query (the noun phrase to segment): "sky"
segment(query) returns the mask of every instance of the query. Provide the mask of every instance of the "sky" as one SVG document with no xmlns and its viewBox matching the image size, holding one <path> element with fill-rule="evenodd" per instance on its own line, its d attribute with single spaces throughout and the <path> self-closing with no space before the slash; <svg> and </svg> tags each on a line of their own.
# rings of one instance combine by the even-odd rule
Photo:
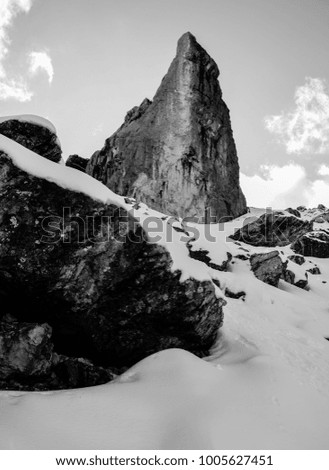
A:
<svg viewBox="0 0 329 470">
<path fill-rule="evenodd" d="M 0 116 L 15 114 L 36 114 L 48 118 L 56 127 L 65 158 L 74 153 L 89 158 L 121 124 L 127 111 L 147 97 L 152 99 L 175 54 L 177 39 L 189 30 L 219 65 L 223 97 L 231 112 L 231 120 L 239 157 L 241 185 L 250 206 L 282 208 L 304 205 L 313 207 L 321 203 L 329 206 L 329 0 L 188 0 L 0 0 Z"/>
</svg>

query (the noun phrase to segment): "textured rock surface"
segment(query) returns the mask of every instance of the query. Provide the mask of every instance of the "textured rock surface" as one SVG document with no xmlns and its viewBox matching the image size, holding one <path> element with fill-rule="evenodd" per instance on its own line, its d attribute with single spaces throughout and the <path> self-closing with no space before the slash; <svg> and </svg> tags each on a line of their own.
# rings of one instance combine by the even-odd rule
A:
<svg viewBox="0 0 329 470">
<path fill-rule="evenodd" d="M 57 162 L 61 160 L 62 151 L 56 135 L 47 128 L 40 125 L 29 122 L 24 122 L 15 119 L 11 119 L 6 121 L 0 122 L 0 133 L 38 154 L 52 161 Z"/>
<path fill-rule="evenodd" d="M 324 231 L 314 231 L 306 234 L 300 237 L 293 243 L 291 247 L 295 252 L 305 256 L 310 256 L 322 258 L 329 258 L 329 232 L 322 230 Z"/>
<path fill-rule="evenodd" d="M 68 357 L 61 355 L 59 356 L 55 355 L 53 362 L 53 374 L 56 378 L 53 378 L 53 388 L 59 389 L 64 388 L 74 388 L 94 386 L 106 383 L 112 380 L 116 377 L 111 370 L 96 366 L 90 361 L 83 358 L 78 358 Z"/>
<path fill-rule="evenodd" d="M 321 272 L 318 266 L 315 266 L 315 267 L 308 269 L 307 272 L 309 272 L 311 274 L 316 275 L 320 275 L 321 273 Z"/>
<path fill-rule="evenodd" d="M 237 154 L 232 132 L 229 111 L 223 100 L 218 78 L 219 73 L 217 65 L 191 34 L 186 32 L 178 42 L 177 53 L 152 102 L 144 100 L 140 107 L 135 107 L 127 114 L 125 122 L 117 132 L 107 139 L 102 150 L 95 152 L 87 166 L 87 173 L 100 180 L 116 193 L 140 199 L 151 207 L 166 213 L 183 217 L 195 216 L 199 219 L 214 222 L 225 216 L 238 216 L 246 212 L 246 202 L 239 186 L 239 168 Z"/>
<path fill-rule="evenodd" d="M 215 339 L 218 328 L 222 322 L 222 306 L 224 301 L 216 297 L 214 283 L 207 281 L 202 283 L 192 279 L 180 283 L 180 272 L 171 270 L 172 260 L 168 252 L 161 246 L 147 243 L 144 232 L 126 213 L 115 206 L 103 205 L 82 194 L 63 189 L 52 183 L 32 176 L 18 169 L 6 155 L 0 152 L 0 210 L 1 214 L 0 227 L 0 300 L 3 313 L 11 313 L 23 322 L 48 322 L 53 329 L 54 346 L 57 353 L 77 357 L 88 357 L 100 365 L 127 366 L 156 351 L 172 347 L 180 347 L 201 355 L 207 352 Z"/>
<path fill-rule="evenodd" d="M 287 212 L 291 214 L 297 216 L 295 217 L 299 217 L 301 216 L 300 212 L 296 209 L 295 209 L 288 207 L 290 208 L 285 209 L 285 212 Z"/>
<path fill-rule="evenodd" d="M 288 216 L 278 211 L 267 212 L 257 219 L 245 224 L 241 229 L 237 230 L 231 238 L 255 246 L 266 246 L 271 247 L 288 245 L 296 240 L 296 238 L 312 230 L 313 226 L 312 222 L 303 220 L 292 215 Z M 249 222 L 247 218 L 245 222 Z"/>
<path fill-rule="evenodd" d="M 252 270 L 257 278 L 262 281 L 273 286 L 277 286 L 282 275 L 284 270 L 284 265 L 279 255 L 279 252 L 275 250 L 267 253 L 253 254 L 250 258 L 250 265 Z"/>
<path fill-rule="evenodd" d="M 0 380 L 23 376 L 28 377 L 36 377 L 48 374 L 51 367 L 53 345 L 50 339 L 52 331 L 50 326 L 46 324 L 19 323 L 9 315 L 6 315 L 4 319 L 0 322 Z"/>
<path fill-rule="evenodd" d="M 69 156 L 65 163 L 66 166 L 74 168 L 83 172 L 85 172 L 88 161 L 87 159 L 83 158 L 76 154 Z"/>
<path fill-rule="evenodd" d="M 305 272 L 305 278 L 296 280 L 296 276 L 294 272 L 291 270 L 287 268 L 283 271 L 282 275 L 282 279 L 291 284 L 303 289 L 307 287 L 308 283 L 307 275 Z"/>
<path fill-rule="evenodd" d="M 305 258 L 303 256 L 297 255 L 291 255 L 287 257 L 289 258 L 288 259 L 296 264 L 301 265 L 305 263 Z"/>
<path fill-rule="evenodd" d="M 10 315 L 5 315 L 0 322 L 0 389 L 19 390 L 45 390 L 75 388 L 103 384 L 113 379 L 115 375 L 112 370 L 96 366 L 92 362 L 82 358 L 67 357 L 55 353 L 52 338 L 52 328 L 47 324 L 43 324 L 20 322 Z"/>
</svg>

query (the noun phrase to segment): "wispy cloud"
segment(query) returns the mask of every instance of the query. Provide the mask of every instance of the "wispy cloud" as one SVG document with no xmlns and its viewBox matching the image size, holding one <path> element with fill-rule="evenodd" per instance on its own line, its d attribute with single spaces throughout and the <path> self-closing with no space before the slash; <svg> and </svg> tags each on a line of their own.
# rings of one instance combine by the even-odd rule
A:
<svg viewBox="0 0 329 470">
<path fill-rule="evenodd" d="M 0 100 L 15 99 L 22 102 L 31 100 L 33 94 L 28 89 L 26 82 L 22 79 L 14 79 L 8 77 L 4 67 L 4 62 L 9 50 L 10 40 L 8 34 L 8 28 L 10 28 L 15 17 L 22 12 L 28 13 L 32 5 L 33 0 L 0 0 Z"/>
<path fill-rule="evenodd" d="M 48 76 L 48 80 L 51 84 L 54 75 L 54 71 L 51 58 L 47 52 L 31 52 L 28 57 L 29 59 L 29 70 L 32 75 L 34 75 L 40 71 L 44 71 Z"/>
<path fill-rule="evenodd" d="M 261 166 L 261 175 L 248 176 L 241 173 L 240 178 L 242 189 L 250 206 L 259 207 L 260 201 L 260 193 L 262 196 L 261 201 L 262 207 L 271 207 L 277 209 L 284 209 L 288 207 L 296 207 L 300 205 L 304 205 L 308 207 L 315 207 L 321 203 L 329 207 L 329 167 L 322 165 L 318 169 L 318 176 L 314 179 L 309 178 L 305 169 L 301 166 L 294 163 L 291 163 L 282 167 L 276 166 Z"/>
<path fill-rule="evenodd" d="M 329 150 L 329 97 L 325 80 L 307 77 L 304 85 L 297 87 L 294 98 L 295 104 L 295 109 L 290 112 L 283 112 L 279 115 L 273 115 L 265 118 L 265 127 L 272 133 L 277 135 L 279 140 L 286 146 L 286 151 L 290 154 L 313 153 L 322 154 Z"/>
</svg>

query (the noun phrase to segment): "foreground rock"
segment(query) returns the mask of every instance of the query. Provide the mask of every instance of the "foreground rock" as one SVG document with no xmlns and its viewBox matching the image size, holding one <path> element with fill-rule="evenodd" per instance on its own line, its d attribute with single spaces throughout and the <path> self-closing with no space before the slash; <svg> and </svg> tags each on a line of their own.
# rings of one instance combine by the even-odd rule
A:
<svg viewBox="0 0 329 470">
<path fill-rule="evenodd" d="M 328 231 L 322 230 L 320 231 L 313 231 L 304 235 L 300 237 L 293 243 L 291 247 L 295 252 L 300 254 L 304 256 L 310 256 L 322 258 L 329 258 L 329 235 Z"/>
<path fill-rule="evenodd" d="M 109 382 L 116 376 L 111 370 L 96 366 L 92 362 L 82 358 L 67 357 L 55 353 L 52 338 L 52 328 L 47 324 L 43 324 L 20 322 L 10 315 L 5 315 L 0 322 L 0 389 L 17 390 L 42 390 L 63 389 L 93 386 Z"/>
<path fill-rule="evenodd" d="M 267 253 L 253 254 L 250 258 L 250 265 L 252 270 L 257 278 L 262 281 L 273 286 L 277 287 L 280 279 L 284 271 L 284 265 L 279 255 L 279 252 L 275 250 Z"/>
<path fill-rule="evenodd" d="M 53 345 L 50 339 L 52 331 L 50 326 L 46 324 L 19 323 L 9 315 L 7 315 L 0 323 L 0 380 L 6 380 L 18 377 L 28 377 L 31 379 L 42 376 L 47 375 L 51 369 L 52 359 Z"/>
<path fill-rule="evenodd" d="M 253 220 L 248 223 L 248 218 L 242 228 L 236 231 L 231 238 L 254 246 L 266 246 L 271 247 L 288 245 L 293 242 L 299 237 L 312 230 L 313 226 L 312 222 L 303 220 L 292 215 L 290 216 L 278 211 L 271 212 L 267 212 L 255 220 Z"/>
<path fill-rule="evenodd" d="M 219 72 L 216 63 L 198 43 L 193 35 L 185 33 L 178 42 L 177 53 L 152 102 L 144 100 L 140 107 L 133 108 L 127 115 L 124 123 L 117 132 L 107 139 L 102 150 L 95 152 L 87 166 L 87 173 L 100 180 L 116 193 L 137 198 L 157 210 L 177 216 L 186 217 L 194 216 L 198 222 L 215 222 L 224 217 L 236 217 L 246 212 L 246 202 L 239 185 L 239 168 L 237 154 L 230 121 L 229 111 L 223 100 L 218 78 Z"/>
<path fill-rule="evenodd" d="M 214 284 L 210 281 L 200 282 L 193 279 L 180 282 L 181 272 L 171 270 L 172 260 L 166 249 L 156 244 L 149 244 L 142 229 L 126 212 L 113 205 L 104 205 L 80 193 L 73 192 L 41 179 L 32 176 L 17 168 L 4 153 L 0 154 L 0 197 L 1 220 L 0 225 L 0 282 L 1 286 L 0 299 L 3 314 L 8 313 L 25 322 L 49 323 L 53 330 L 54 348 L 58 354 L 75 357 L 87 357 L 96 364 L 104 366 L 128 366 L 156 351 L 173 347 L 186 349 L 198 355 L 204 355 L 213 343 L 223 319 L 222 308 L 224 301 L 216 297 Z"/>
<path fill-rule="evenodd" d="M 13 140 L 37 154 L 55 162 L 60 162 L 61 160 L 62 151 L 59 142 L 55 133 L 47 127 L 37 123 L 24 121 L 16 119 L 9 119 L 4 121 L 0 119 L 0 134 L 1 134 Z"/>
</svg>

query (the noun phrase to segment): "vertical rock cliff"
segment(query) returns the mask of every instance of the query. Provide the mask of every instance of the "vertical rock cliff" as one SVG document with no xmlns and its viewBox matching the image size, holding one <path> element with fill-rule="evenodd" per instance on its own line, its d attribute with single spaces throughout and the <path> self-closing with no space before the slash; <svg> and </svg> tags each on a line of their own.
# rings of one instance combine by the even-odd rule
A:
<svg viewBox="0 0 329 470">
<path fill-rule="evenodd" d="M 116 193 L 134 197 L 141 200 L 154 209 L 182 217 L 197 217 L 199 222 L 216 222 L 221 218 L 227 216 L 237 217 L 246 211 L 246 202 L 239 185 L 239 168 L 236 148 L 232 132 L 229 111 L 224 101 L 218 79 L 219 71 L 215 62 L 197 42 L 193 34 L 185 33 L 178 42 L 177 53 L 152 102 L 145 99 L 141 105 L 129 111 L 122 126 L 108 139 L 101 150 L 94 153 L 87 166 L 87 173 L 100 180 Z"/>
</svg>

